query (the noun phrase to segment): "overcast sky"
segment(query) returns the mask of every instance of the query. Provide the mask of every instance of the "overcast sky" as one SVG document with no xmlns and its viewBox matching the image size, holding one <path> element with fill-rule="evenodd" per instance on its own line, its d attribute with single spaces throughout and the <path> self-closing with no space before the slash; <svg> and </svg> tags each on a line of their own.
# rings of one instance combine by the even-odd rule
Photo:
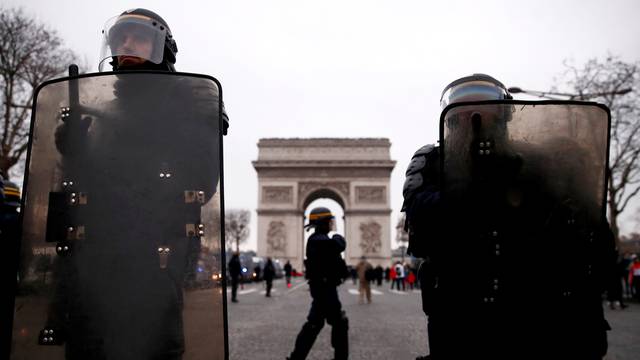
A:
<svg viewBox="0 0 640 360">
<path fill-rule="evenodd" d="M 67 46 L 85 58 L 91 70 L 97 71 L 102 26 L 106 20 L 129 8 L 144 7 L 159 13 L 169 24 L 179 48 L 176 68 L 180 71 L 210 74 L 222 82 L 226 107 L 231 119 L 230 133 L 225 139 L 226 208 L 245 208 L 253 210 L 253 226 L 249 246 L 255 248 L 255 210 L 257 206 L 257 177 L 250 161 L 257 159 L 257 139 L 268 137 L 387 137 L 392 142 L 391 157 L 398 162 L 391 179 L 392 225 L 397 221 L 401 204 L 404 171 L 413 152 L 422 145 L 436 141 L 439 115 L 439 96 L 443 87 L 456 78 L 478 72 L 491 74 L 507 85 L 547 91 L 563 70 L 563 60 L 570 59 L 580 65 L 590 58 L 615 54 L 627 61 L 640 60 L 640 0 L 576 1 L 346 1 L 264 1 L 140 1 L 2 0 L 2 6 L 22 6 L 27 12 L 58 31 Z M 640 231 L 634 211 L 630 211 L 622 217 L 622 232 Z"/>
</svg>

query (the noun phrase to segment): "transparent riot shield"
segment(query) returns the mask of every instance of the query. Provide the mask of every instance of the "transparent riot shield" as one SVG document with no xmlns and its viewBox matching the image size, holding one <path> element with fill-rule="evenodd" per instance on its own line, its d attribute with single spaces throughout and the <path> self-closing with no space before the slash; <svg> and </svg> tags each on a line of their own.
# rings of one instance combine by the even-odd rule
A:
<svg viewBox="0 0 640 360">
<path fill-rule="evenodd" d="M 531 358 L 544 358 L 546 349 L 558 349 L 559 354 L 593 353 L 588 347 L 599 342 L 584 339 L 600 339 L 605 332 L 601 304 L 601 294 L 608 269 L 606 264 L 612 244 L 605 218 L 606 184 L 610 115 L 606 106 L 581 102 L 533 102 L 507 100 L 455 104 L 445 108 L 441 116 L 441 182 L 444 226 L 442 243 L 438 244 L 432 260 L 438 264 L 438 298 L 430 316 L 430 331 L 436 339 L 432 346 L 448 359 L 463 356 L 465 350 L 456 345 L 458 338 L 470 339 L 469 348 L 477 355 L 494 358 L 519 358 L 525 350 L 536 355 Z"/>
<path fill-rule="evenodd" d="M 222 359 L 226 358 L 225 297 L 222 284 L 224 270 L 220 184 L 222 176 L 221 91 L 217 81 L 211 77 L 178 73 L 129 72 L 93 74 L 44 83 L 36 93 L 26 178 L 22 238 L 11 352 L 11 359 Z"/>
<path fill-rule="evenodd" d="M 605 173 L 608 159 L 609 113 L 607 108 L 593 103 L 569 102 L 539 102 L 506 101 L 500 102 L 457 104 L 446 109 L 442 114 L 441 139 L 443 146 L 443 190 L 449 200 L 466 206 L 464 212 L 477 213 L 489 208 L 489 204 L 501 203 L 511 210 L 522 208 L 544 198 L 549 201 L 572 203 L 592 219 L 596 219 L 603 214 L 605 202 Z"/>
</svg>

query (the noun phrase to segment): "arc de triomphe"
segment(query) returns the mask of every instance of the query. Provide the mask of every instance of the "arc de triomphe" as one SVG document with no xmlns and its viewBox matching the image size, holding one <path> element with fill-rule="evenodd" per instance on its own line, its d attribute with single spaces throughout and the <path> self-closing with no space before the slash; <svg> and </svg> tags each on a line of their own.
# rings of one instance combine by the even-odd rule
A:
<svg viewBox="0 0 640 360">
<path fill-rule="evenodd" d="M 347 246 L 345 259 L 348 264 L 356 264 L 364 254 L 372 264 L 387 265 L 391 258 L 390 239 L 390 176 L 396 162 L 390 159 L 390 141 L 385 138 L 338 138 L 282 139 L 259 139 L 258 145 L 259 151 L 258 159 L 252 163 L 258 174 L 259 199 L 258 210 L 258 256 L 268 256 L 282 260 L 290 260 L 294 268 L 301 270 L 304 257 L 304 211 L 312 201 L 321 198 L 328 198 L 336 201 L 343 208 Z"/>
</svg>

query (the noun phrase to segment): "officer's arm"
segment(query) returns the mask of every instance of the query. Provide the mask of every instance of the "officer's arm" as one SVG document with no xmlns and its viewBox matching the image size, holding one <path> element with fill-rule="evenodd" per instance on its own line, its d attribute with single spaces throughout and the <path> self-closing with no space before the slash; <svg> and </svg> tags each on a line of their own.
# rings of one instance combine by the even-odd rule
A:
<svg viewBox="0 0 640 360">
<path fill-rule="evenodd" d="M 338 234 L 334 234 L 332 237 L 332 239 L 335 245 L 337 251 L 340 252 L 344 251 L 346 248 L 346 241 L 343 236 L 342 236 Z"/>
<path fill-rule="evenodd" d="M 406 177 L 403 189 L 404 202 L 401 211 L 406 212 L 408 219 L 415 217 L 425 209 L 440 206 L 439 173 L 439 149 L 432 145 L 426 145 L 418 150 L 413 156 L 406 171 Z"/>
<path fill-rule="evenodd" d="M 229 118 L 225 108 L 224 102 L 222 100 L 221 105 L 222 109 L 221 109 L 223 124 L 223 135 L 227 135 L 229 126 Z"/>
<path fill-rule="evenodd" d="M 409 245 L 408 252 L 419 257 L 426 257 L 426 243 L 433 241 L 432 237 L 438 236 L 439 231 L 438 227 L 441 223 L 441 200 L 439 184 L 439 149 L 432 145 L 426 145 L 415 153 L 406 172 L 406 179 L 403 190 L 404 201 L 402 211 L 406 213 L 405 230 L 409 231 Z"/>
<path fill-rule="evenodd" d="M 211 119 L 212 125 L 219 115 L 223 120 L 222 129 L 223 135 L 227 135 L 227 130 L 229 126 L 229 118 L 225 108 L 224 101 L 220 97 L 220 90 L 215 83 L 197 80 L 188 84 L 187 85 L 192 94 L 192 100 L 194 101 L 193 108 L 198 118 Z"/>
</svg>

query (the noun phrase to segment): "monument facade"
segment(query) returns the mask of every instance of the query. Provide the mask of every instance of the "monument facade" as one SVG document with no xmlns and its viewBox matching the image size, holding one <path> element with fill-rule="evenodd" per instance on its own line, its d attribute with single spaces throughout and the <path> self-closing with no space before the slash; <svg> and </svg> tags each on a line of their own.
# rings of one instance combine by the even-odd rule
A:
<svg viewBox="0 0 640 360">
<path fill-rule="evenodd" d="M 302 270 L 304 257 L 304 211 L 315 199 L 326 198 L 336 201 L 344 211 L 345 233 L 347 244 L 345 259 L 348 264 L 355 265 L 364 254 L 372 264 L 388 265 L 391 257 L 390 176 L 396 162 L 390 159 L 390 141 L 385 138 L 334 138 L 284 139 L 259 139 L 258 146 L 259 150 L 258 159 L 252 163 L 258 174 L 259 197 L 258 204 L 258 247 L 257 252 L 259 256 L 268 256 L 284 261 L 289 260 L 296 269 Z"/>
</svg>

